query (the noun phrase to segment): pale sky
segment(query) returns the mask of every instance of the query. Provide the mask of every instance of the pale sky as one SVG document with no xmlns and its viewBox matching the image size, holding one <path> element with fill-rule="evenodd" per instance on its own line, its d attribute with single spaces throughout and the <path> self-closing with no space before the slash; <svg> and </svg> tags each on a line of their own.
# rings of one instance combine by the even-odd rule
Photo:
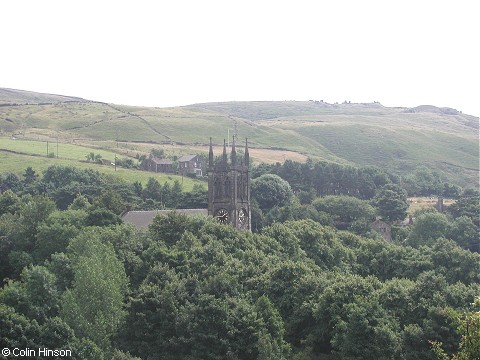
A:
<svg viewBox="0 0 480 360">
<path fill-rule="evenodd" d="M 131 1 L 89 0 L 4 0 L 0 8 L 1 55 L 0 60 L 0 87 L 83 97 L 87 99 L 122 104 L 167 107 L 203 102 L 252 100 L 323 100 L 329 102 L 379 102 L 386 106 L 416 106 L 426 104 L 454 108 L 468 114 L 480 116 L 480 38 L 478 1 L 382 0 L 281 1 L 259 0 L 216 1 L 210 0 Z"/>
</svg>

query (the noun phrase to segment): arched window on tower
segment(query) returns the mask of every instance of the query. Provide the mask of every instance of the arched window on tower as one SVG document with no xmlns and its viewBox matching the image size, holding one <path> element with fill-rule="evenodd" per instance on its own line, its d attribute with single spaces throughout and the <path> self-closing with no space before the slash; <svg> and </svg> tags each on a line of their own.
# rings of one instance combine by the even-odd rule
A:
<svg viewBox="0 0 480 360">
<path fill-rule="evenodd" d="M 243 198 L 248 199 L 249 197 L 248 190 L 248 179 L 247 175 L 243 174 L 242 175 L 242 180 L 243 178 L 242 185 L 242 194 Z"/>
<path fill-rule="evenodd" d="M 244 178 L 242 173 L 237 179 L 237 198 L 243 200 L 244 196 L 243 190 L 243 186 Z"/>
<path fill-rule="evenodd" d="M 229 177 L 227 176 L 226 176 L 224 184 L 224 188 L 225 190 L 224 194 L 226 198 L 230 197 L 231 195 L 231 182 Z"/>
<path fill-rule="evenodd" d="M 215 198 L 221 198 L 222 194 L 222 188 L 221 190 L 222 185 L 220 181 L 219 177 L 215 177 L 214 182 L 214 194 Z"/>
</svg>

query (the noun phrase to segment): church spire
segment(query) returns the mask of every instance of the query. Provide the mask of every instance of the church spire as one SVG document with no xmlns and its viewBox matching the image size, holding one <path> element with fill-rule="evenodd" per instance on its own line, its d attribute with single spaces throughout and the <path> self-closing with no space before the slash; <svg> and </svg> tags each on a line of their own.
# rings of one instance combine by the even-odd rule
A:
<svg viewBox="0 0 480 360">
<path fill-rule="evenodd" d="M 213 163 L 213 152 L 212 143 L 212 139 L 210 136 L 210 140 L 209 155 L 209 168 L 213 168 L 214 164 Z"/>
<path fill-rule="evenodd" d="M 227 159 L 226 144 L 226 140 L 224 139 L 223 151 L 223 155 L 222 158 L 224 163 L 227 164 Z"/>
<path fill-rule="evenodd" d="M 232 165 L 235 165 L 236 163 L 236 157 L 235 140 L 235 136 L 233 136 L 232 148 L 231 153 L 231 161 Z"/>
<path fill-rule="evenodd" d="M 245 165 L 248 166 L 249 166 L 249 158 L 248 143 L 248 139 L 246 138 L 245 144 L 244 161 Z"/>
</svg>

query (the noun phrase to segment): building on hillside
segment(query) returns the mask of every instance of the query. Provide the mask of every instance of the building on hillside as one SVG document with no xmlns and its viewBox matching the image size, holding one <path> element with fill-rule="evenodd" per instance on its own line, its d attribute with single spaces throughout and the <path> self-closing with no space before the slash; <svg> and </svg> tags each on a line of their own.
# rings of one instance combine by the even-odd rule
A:
<svg viewBox="0 0 480 360">
<path fill-rule="evenodd" d="M 198 155 L 184 155 L 177 160 L 178 164 L 178 173 L 184 176 L 188 174 L 194 174 L 199 177 L 203 176 L 203 171 L 205 167 L 205 161 L 203 157 Z"/>
<path fill-rule="evenodd" d="M 434 207 L 435 207 L 436 210 L 441 213 L 445 212 L 446 208 L 443 197 L 438 197 L 437 201 Z"/>
<path fill-rule="evenodd" d="M 230 161 L 228 161 L 226 145 L 224 139 L 223 155 L 214 160 L 212 142 L 210 138 L 210 143 L 208 165 L 208 209 L 187 209 L 165 210 L 143 211 L 132 211 L 128 208 L 122 213 L 121 217 L 125 223 L 131 224 L 139 230 L 145 231 L 156 216 L 173 212 L 187 215 L 204 216 L 209 215 L 215 217 L 220 223 L 229 224 L 242 231 L 251 229 L 250 188 L 249 154 L 247 140 L 245 144 L 245 152 L 242 158 L 237 158 L 234 139 L 231 150 Z M 201 157 L 194 155 L 183 157 L 179 159 L 179 163 L 188 164 L 182 168 L 189 171 L 201 169 L 199 165 L 202 161 Z"/>
<path fill-rule="evenodd" d="M 170 160 L 164 159 L 153 158 L 149 158 L 144 160 L 143 160 L 140 167 L 145 170 L 154 172 L 169 173 L 174 173 L 174 162 Z"/>
<path fill-rule="evenodd" d="M 370 229 L 375 232 L 376 232 L 381 235 L 384 240 L 388 242 L 391 242 L 392 238 L 392 234 L 391 227 L 388 223 L 385 222 L 380 219 L 376 219 L 375 221 L 370 224 Z"/>
</svg>

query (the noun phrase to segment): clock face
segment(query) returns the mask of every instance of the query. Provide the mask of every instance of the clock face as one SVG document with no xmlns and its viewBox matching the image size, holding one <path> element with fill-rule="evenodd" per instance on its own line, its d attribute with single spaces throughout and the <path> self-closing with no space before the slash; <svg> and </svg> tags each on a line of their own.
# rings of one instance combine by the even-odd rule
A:
<svg viewBox="0 0 480 360">
<path fill-rule="evenodd" d="M 227 210 L 225 209 L 220 209 L 216 212 L 215 216 L 220 223 L 225 224 L 229 222 L 229 214 Z"/>
<path fill-rule="evenodd" d="M 247 215 L 248 217 L 246 210 L 243 208 L 241 208 L 238 212 L 238 219 L 239 223 L 243 225 L 244 224 L 247 222 Z"/>
</svg>

